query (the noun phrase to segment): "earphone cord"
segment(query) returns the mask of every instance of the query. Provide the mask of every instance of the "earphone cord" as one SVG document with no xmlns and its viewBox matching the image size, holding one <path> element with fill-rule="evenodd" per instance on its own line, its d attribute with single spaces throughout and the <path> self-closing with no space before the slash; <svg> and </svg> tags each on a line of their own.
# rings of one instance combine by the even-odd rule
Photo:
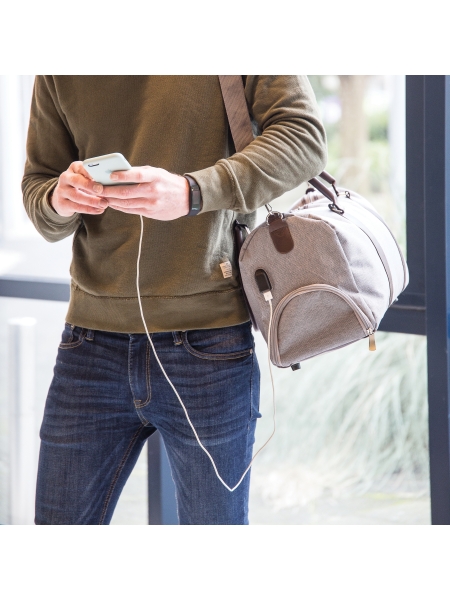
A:
<svg viewBox="0 0 450 600">
<path fill-rule="evenodd" d="M 270 307 L 270 316 L 268 334 L 268 357 L 272 388 L 273 406 L 273 431 L 267 440 L 255 454 L 236 485 L 232 488 L 227 485 L 220 475 L 213 459 L 211 455 L 202 443 L 191 421 L 186 408 L 177 391 L 165 371 L 160 361 L 155 349 L 145 321 L 142 305 L 139 284 L 139 275 L 140 261 L 144 228 L 143 218 L 140 214 L 141 227 L 138 256 L 137 261 L 137 273 L 136 280 L 137 294 L 141 316 L 147 336 L 156 359 L 160 368 L 179 401 L 183 409 L 189 424 L 199 445 L 209 458 L 219 481 L 231 492 L 238 488 L 251 466 L 256 457 L 269 442 L 275 433 L 276 427 L 276 413 L 275 394 L 273 377 L 270 359 L 270 341 L 272 318 L 272 301 L 268 300 Z"/>
</svg>

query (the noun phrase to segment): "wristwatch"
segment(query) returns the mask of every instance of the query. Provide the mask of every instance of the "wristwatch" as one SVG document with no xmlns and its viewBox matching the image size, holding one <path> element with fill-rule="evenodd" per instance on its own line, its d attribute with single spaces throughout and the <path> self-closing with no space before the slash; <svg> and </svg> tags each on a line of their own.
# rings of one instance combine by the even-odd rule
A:
<svg viewBox="0 0 450 600">
<path fill-rule="evenodd" d="M 193 178 L 188 175 L 183 175 L 187 180 L 189 184 L 189 211 L 186 216 L 194 216 L 198 214 L 202 207 L 202 201 L 201 192 L 200 188 L 198 184 Z"/>
</svg>

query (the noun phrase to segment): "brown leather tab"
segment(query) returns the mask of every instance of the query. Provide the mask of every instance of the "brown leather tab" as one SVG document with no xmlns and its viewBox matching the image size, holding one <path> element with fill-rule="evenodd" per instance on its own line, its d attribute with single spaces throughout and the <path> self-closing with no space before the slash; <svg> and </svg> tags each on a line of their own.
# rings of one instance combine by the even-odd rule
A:
<svg viewBox="0 0 450 600">
<path fill-rule="evenodd" d="M 336 184 L 336 180 L 335 179 L 331 174 L 326 171 L 323 171 L 322 173 L 317 176 L 323 179 L 328 183 L 332 185 Z"/>
<path fill-rule="evenodd" d="M 269 228 L 269 233 L 276 250 L 280 253 L 289 253 L 294 247 L 294 242 L 286 219 L 278 214 L 273 214 L 268 216 Z"/>
<path fill-rule="evenodd" d="M 326 197 L 333 203 L 335 202 L 335 196 L 334 196 L 332 191 L 330 190 L 322 183 L 316 178 L 313 178 L 307 181 L 311 185 Z"/>
<path fill-rule="evenodd" d="M 218 75 L 219 79 L 223 98 L 236 152 L 240 152 L 253 141 L 254 138 L 248 110 L 246 102 L 242 78 L 240 75 L 234 76 L 228 76 Z"/>
</svg>

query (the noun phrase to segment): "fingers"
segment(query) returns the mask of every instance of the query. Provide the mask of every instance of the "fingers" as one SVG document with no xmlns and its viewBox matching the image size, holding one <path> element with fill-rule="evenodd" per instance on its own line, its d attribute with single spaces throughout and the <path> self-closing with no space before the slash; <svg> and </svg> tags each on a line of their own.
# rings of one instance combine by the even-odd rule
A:
<svg viewBox="0 0 450 600">
<path fill-rule="evenodd" d="M 105 210 L 105 208 L 97 208 L 90 206 L 75 203 L 71 203 L 72 205 L 73 210 L 78 213 L 85 214 L 92 214 L 96 215 L 103 214 Z"/>
<path fill-rule="evenodd" d="M 136 201 L 144 197 L 149 198 L 154 195 L 154 191 L 150 186 L 152 184 L 144 183 L 145 184 L 126 185 L 104 186 L 101 195 L 105 198 L 114 200 L 118 204 L 125 207 L 132 207 L 137 206 Z"/>
<path fill-rule="evenodd" d="M 103 194 L 103 186 L 99 183 L 87 179 L 82 175 L 73 175 L 68 177 L 67 184 L 86 193 L 96 195 Z"/>
<path fill-rule="evenodd" d="M 71 170 L 75 173 L 80 174 L 89 179 L 92 180 L 91 176 L 84 167 L 82 162 L 80 161 L 75 161 L 70 165 L 69 170 Z"/>
<path fill-rule="evenodd" d="M 105 208 L 99 208 L 83 204 L 77 203 L 67 199 L 62 199 L 59 204 L 59 208 L 58 213 L 64 216 L 71 216 L 75 213 L 86 214 L 99 215 L 104 213 Z"/>
<path fill-rule="evenodd" d="M 155 206 L 156 202 L 150 202 L 148 198 L 144 198 L 140 197 L 141 198 L 120 199 L 116 198 L 108 199 L 108 206 L 115 209 L 119 210 L 128 211 L 146 211 L 150 209 Z"/>
<path fill-rule="evenodd" d="M 129 214 L 142 214 L 146 217 L 144 209 L 140 208 L 126 208 L 119 206 L 117 206 L 109 205 L 109 207 L 120 212 L 126 213 Z"/>
<path fill-rule="evenodd" d="M 133 208 L 138 206 L 145 206 L 149 202 L 155 202 L 162 198 L 167 188 L 166 184 L 159 177 L 150 182 L 145 182 L 132 185 L 122 185 L 104 186 L 101 195 L 111 201 L 112 200 L 119 206 Z M 141 202 L 143 198 L 146 203 L 143 205 Z M 160 169 L 152 169 L 155 171 Z"/>
<path fill-rule="evenodd" d="M 55 211 L 62 216 L 71 216 L 75 213 L 96 214 L 102 214 L 108 205 L 108 201 L 97 194 L 102 191 L 103 186 L 97 184 L 89 177 L 80 161 L 76 161 L 70 165 L 68 169 L 60 175 L 58 182 L 51 197 L 50 202 Z"/>
<path fill-rule="evenodd" d="M 148 183 L 153 181 L 159 177 L 159 173 L 161 169 L 149 166 L 143 166 L 141 167 L 134 167 L 126 171 L 116 171 L 111 174 L 110 177 L 112 181 L 115 181 L 127 183 Z"/>
<path fill-rule="evenodd" d="M 158 219 L 156 220 L 167 221 L 172 220 L 181 216 L 185 216 L 183 214 L 179 214 L 175 216 L 167 214 L 160 209 L 144 208 L 143 207 L 137 208 L 126 208 L 118 206 L 114 206 L 110 204 L 109 208 L 116 210 L 123 213 L 130 214 L 141 215 L 147 218 Z"/>
<path fill-rule="evenodd" d="M 74 203 L 84 206 L 89 206 L 95 208 L 99 208 L 104 209 L 108 206 L 108 202 L 102 197 L 96 196 L 86 193 L 82 190 L 71 187 L 67 187 L 64 191 L 64 199 L 68 200 Z"/>
<path fill-rule="evenodd" d="M 69 169 L 60 175 L 59 181 L 59 185 L 64 188 L 72 188 L 83 191 L 88 194 L 96 195 L 101 194 L 103 190 L 103 186 L 86 177 L 81 173 L 77 173 Z"/>
</svg>

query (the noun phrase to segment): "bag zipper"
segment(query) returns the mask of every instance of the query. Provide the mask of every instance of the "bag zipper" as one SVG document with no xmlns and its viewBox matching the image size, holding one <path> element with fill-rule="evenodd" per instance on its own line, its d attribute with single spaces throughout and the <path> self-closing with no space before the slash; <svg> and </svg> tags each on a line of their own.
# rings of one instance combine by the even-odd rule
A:
<svg viewBox="0 0 450 600">
<path fill-rule="evenodd" d="M 278 346 L 277 337 L 275 333 L 278 326 L 278 322 L 281 313 L 289 302 L 295 297 L 307 293 L 318 291 L 327 291 L 336 295 L 343 299 L 352 309 L 365 334 L 369 337 L 369 350 L 372 351 L 376 350 L 375 337 L 375 329 L 365 314 L 349 296 L 335 287 L 325 284 L 313 284 L 295 290 L 284 297 L 278 304 L 273 315 L 271 331 L 271 354 L 276 357 L 278 363 L 281 363 Z"/>
</svg>

